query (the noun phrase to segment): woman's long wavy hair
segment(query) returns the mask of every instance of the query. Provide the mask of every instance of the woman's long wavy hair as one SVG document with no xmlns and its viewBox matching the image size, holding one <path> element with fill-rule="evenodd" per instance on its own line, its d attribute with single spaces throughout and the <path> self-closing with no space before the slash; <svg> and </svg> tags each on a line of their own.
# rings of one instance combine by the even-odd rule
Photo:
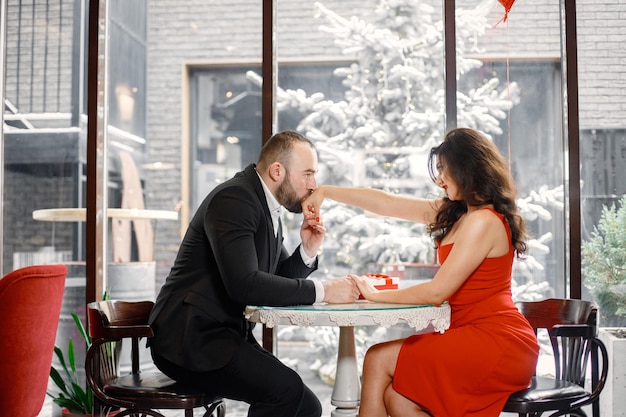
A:
<svg viewBox="0 0 626 417">
<path fill-rule="evenodd" d="M 430 176 L 436 183 L 437 173 L 437 159 L 443 161 L 450 177 L 457 183 L 463 200 L 453 201 L 446 196 L 434 222 L 428 225 L 428 232 L 438 245 L 450 231 L 455 223 L 467 210 L 468 205 L 473 206 L 493 204 L 495 211 L 502 214 L 508 223 L 512 234 L 512 244 L 519 258 L 527 251 L 525 222 L 519 214 L 515 200 L 517 193 L 515 185 L 505 160 L 494 143 L 477 130 L 464 128 L 450 130 L 442 143 L 430 151 L 428 162 Z"/>
</svg>

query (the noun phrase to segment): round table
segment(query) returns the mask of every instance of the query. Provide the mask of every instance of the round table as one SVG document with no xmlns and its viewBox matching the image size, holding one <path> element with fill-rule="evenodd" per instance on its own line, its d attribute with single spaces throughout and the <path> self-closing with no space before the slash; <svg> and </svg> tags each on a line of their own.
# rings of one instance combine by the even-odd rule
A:
<svg viewBox="0 0 626 417">
<path fill-rule="evenodd" d="M 178 220 L 178 212 L 169 210 L 126 209 L 120 208 L 106 208 L 108 218 L 127 220 L 138 220 L 142 219 L 151 220 Z M 34 220 L 43 221 L 70 222 L 86 220 L 86 208 L 55 208 L 53 209 L 42 209 L 33 211 L 32 216 Z"/>
<path fill-rule="evenodd" d="M 379 303 L 364 301 L 348 304 L 316 304 L 312 305 L 283 307 L 248 306 L 245 311 L 245 317 L 251 321 L 264 324 L 270 328 L 279 325 L 314 326 L 338 326 L 340 330 L 336 373 L 331 402 L 336 408 L 331 414 L 332 417 L 357 416 L 360 402 L 360 380 L 357 366 L 354 333 L 354 326 L 378 326 L 389 327 L 396 324 L 406 323 L 418 333 L 437 332 L 443 333 L 450 326 L 450 306 L 446 303 L 440 306 Z"/>
</svg>

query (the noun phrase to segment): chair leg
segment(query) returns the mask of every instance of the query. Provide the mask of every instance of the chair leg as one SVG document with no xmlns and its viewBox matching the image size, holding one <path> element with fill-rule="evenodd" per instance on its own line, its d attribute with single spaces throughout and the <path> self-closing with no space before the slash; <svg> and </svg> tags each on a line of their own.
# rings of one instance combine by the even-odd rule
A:
<svg viewBox="0 0 626 417">
<path fill-rule="evenodd" d="M 204 406 L 206 411 L 203 415 L 203 417 L 225 417 L 226 408 L 226 404 L 223 400 L 219 400 L 214 402 L 208 406 Z"/>
<path fill-rule="evenodd" d="M 93 413 L 93 417 L 104 417 L 106 416 L 108 407 L 100 401 L 94 395 L 93 402 L 92 401 Z"/>
<path fill-rule="evenodd" d="M 225 417 L 226 415 L 226 404 L 222 399 L 217 406 L 217 417 Z"/>
</svg>

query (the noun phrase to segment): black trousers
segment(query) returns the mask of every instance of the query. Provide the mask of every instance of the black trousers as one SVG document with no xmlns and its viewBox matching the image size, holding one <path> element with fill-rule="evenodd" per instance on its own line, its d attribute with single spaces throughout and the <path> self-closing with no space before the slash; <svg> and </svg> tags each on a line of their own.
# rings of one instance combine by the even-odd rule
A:
<svg viewBox="0 0 626 417">
<path fill-rule="evenodd" d="M 166 360 L 153 351 L 152 356 L 156 365 L 164 374 L 177 381 L 220 396 L 226 398 L 246 402 L 250 405 L 247 417 L 320 417 L 322 413 L 322 407 L 318 398 L 303 382 L 298 373 L 286 366 L 276 357 L 261 347 L 256 340 L 248 340 L 240 345 L 229 363 L 222 368 L 207 372 L 193 372 L 180 367 Z"/>
</svg>

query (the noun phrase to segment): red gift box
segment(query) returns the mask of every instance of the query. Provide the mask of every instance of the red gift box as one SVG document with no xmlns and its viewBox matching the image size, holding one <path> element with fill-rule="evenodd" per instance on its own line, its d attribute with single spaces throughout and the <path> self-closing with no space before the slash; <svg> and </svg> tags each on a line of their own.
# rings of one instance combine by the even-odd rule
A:
<svg viewBox="0 0 626 417">
<path fill-rule="evenodd" d="M 365 276 L 373 280 L 373 286 L 379 290 L 387 290 L 398 289 L 397 278 L 393 278 L 385 274 L 376 274 L 370 273 L 372 274 L 366 274 Z M 363 295 L 359 295 L 359 299 L 364 299 Z"/>
</svg>

